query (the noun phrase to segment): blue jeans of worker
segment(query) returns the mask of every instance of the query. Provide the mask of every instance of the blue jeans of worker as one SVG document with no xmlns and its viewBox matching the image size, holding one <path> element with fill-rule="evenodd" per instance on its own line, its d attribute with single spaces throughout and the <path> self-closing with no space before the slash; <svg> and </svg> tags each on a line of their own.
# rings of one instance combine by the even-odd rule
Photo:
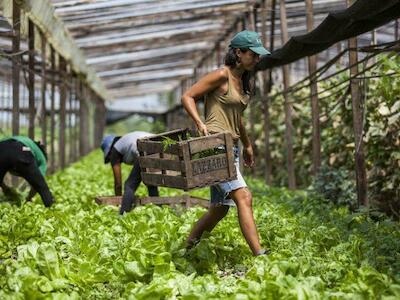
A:
<svg viewBox="0 0 400 300">
<path fill-rule="evenodd" d="M 233 191 L 241 188 L 248 187 L 240 171 L 240 163 L 239 159 L 240 159 L 239 147 L 235 145 L 233 148 L 234 161 L 235 169 L 236 167 L 237 178 L 231 181 L 223 182 L 216 185 L 210 187 L 211 201 L 211 205 L 214 206 L 226 205 L 227 206 L 235 206 L 234 201 L 228 195 Z"/>
<path fill-rule="evenodd" d="M 125 212 L 131 211 L 132 206 L 136 205 L 136 200 L 135 193 L 140 184 L 142 180 L 141 175 L 141 170 L 137 159 L 134 164 L 130 174 L 124 184 L 124 192 L 121 205 L 120 212 L 121 216 Z M 149 196 L 159 196 L 158 188 L 155 186 L 147 186 Z"/>
</svg>

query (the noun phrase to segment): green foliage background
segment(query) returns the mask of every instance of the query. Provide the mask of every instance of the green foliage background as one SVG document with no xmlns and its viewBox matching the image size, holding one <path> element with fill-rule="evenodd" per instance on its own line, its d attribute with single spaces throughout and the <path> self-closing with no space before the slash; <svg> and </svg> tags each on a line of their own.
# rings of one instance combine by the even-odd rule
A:
<svg viewBox="0 0 400 300">
<path fill-rule="evenodd" d="M 4 195 L 0 195 L 0 299 L 260 299 L 398 299 L 400 295 L 400 225 L 376 213 L 373 219 L 365 213 L 350 214 L 346 207 L 337 207 L 301 192 L 290 192 L 285 189 L 268 188 L 261 180 L 246 178 L 254 197 L 254 213 L 263 244 L 271 250 L 271 255 L 254 258 L 240 232 L 235 209 L 231 210 L 225 219 L 193 249 L 185 252 L 184 243 L 192 225 L 205 211 L 202 207 L 185 210 L 150 205 L 138 208 L 120 218 L 116 208 L 94 204 L 94 196 L 112 194 L 112 172 L 109 166 L 102 163 L 102 153 L 98 150 L 66 169 L 48 178 L 49 185 L 55 196 L 57 203 L 50 209 L 45 208 L 37 195 L 32 202 L 4 202 Z M 194 191 L 197 196 L 209 198 L 208 188 Z M 161 195 L 175 195 L 181 191 L 162 188 Z M 146 188 L 142 185 L 138 191 L 139 196 L 146 196 Z M 126 178 L 130 168 L 124 168 L 123 173 Z"/>
<path fill-rule="evenodd" d="M 400 56 L 392 54 L 377 56 L 378 65 L 365 73 L 365 77 L 377 75 L 381 77 L 361 79 L 363 99 L 365 108 L 364 125 L 364 150 L 366 162 L 368 180 L 369 198 L 373 204 L 390 214 L 400 216 Z M 347 194 L 354 193 L 355 179 L 354 146 L 351 100 L 348 88 L 348 74 L 343 74 L 319 83 L 318 88 L 320 92 L 342 81 L 346 81 L 335 89 L 319 94 L 322 161 L 326 167 L 321 171 L 336 172 L 339 179 L 345 171 L 347 175 Z M 255 142 L 260 154 L 257 161 L 257 174 L 262 177 L 266 164 L 271 164 L 273 186 L 287 186 L 286 147 L 285 139 L 284 104 L 283 97 L 279 96 L 272 99 L 270 109 L 271 121 L 270 138 L 272 159 L 268 163 L 261 155 L 265 152 L 262 111 L 260 99 L 256 99 L 255 120 L 256 135 Z M 312 184 L 312 128 L 310 94 L 309 87 L 289 95 L 293 106 L 293 132 L 296 180 L 299 187 L 304 188 Z M 319 185 L 330 184 L 326 180 Z M 279 91 L 275 88 L 272 94 Z M 318 180 L 323 180 L 324 174 Z"/>
<path fill-rule="evenodd" d="M 144 131 L 154 133 L 160 133 L 166 131 L 165 126 L 161 120 L 155 120 L 150 117 L 145 117 L 137 115 L 134 115 L 124 120 L 111 125 L 106 127 L 106 134 L 110 134 L 123 135 L 130 132 L 135 131 Z"/>
</svg>

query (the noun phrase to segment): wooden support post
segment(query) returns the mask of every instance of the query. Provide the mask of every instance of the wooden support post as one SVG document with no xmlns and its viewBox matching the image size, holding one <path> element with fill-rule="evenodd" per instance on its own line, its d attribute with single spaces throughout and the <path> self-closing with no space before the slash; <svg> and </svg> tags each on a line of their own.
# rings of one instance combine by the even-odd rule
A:
<svg viewBox="0 0 400 300">
<path fill-rule="evenodd" d="M 254 101 L 250 101 L 249 105 L 250 125 L 250 138 L 252 143 L 254 142 L 255 138 L 254 134 L 255 130 L 254 128 L 255 116 L 255 111 L 254 111 L 256 103 Z M 256 31 L 256 19 L 255 21 L 253 10 L 255 9 L 254 6 L 249 6 L 248 19 L 248 29 L 251 31 Z"/>
<path fill-rule="evenodd" d="M 396 18 L 395 23 L 394 38 L 396 41 L 399 40 L 399 19 L 397 19 Z"/>
<path fill-rule="evenodd" d="M 46 106 L 46 86 L 47 88 L 46 79 L 46 39 L 43 33 L 41 33 L 41 64 L 42 68 L 41 89 L 41 98 L 42 114 L 40 120 L 41 118 L 41 132 L 42 130 L 41 138 L 42 142 L 46 148 L 47 144 L 47 127 Z"/>
<path fill-rule="evenodd" d="M 255 97 L 252 97 L 254 98 L 250 100 L 249 105 L 249 114 L 250 136 L 250 140 L 254 148 L 255 146 L 255 111 L 256 107 Z M 253 4 L 249 9 L 248 14 L 248 29 L 251 31 L 256 31 L 256 9 Z M 256 173 L 256 168 L 252 167 L 251 172 L 254 176 Z M 255 84 L 254 87 L 255 89 Z"/>
<path fill-rule="evenodd" d="M 376 29 L 375 29 L 371 31 L 371 45 L 376 45 L 377 43 L 377 38 Z"/>
<path fill-rule="evenodd" d="M 262 87 L 263 95 L 261 95 L 262 99 L 262 105 L 264 125 L 265 150 L 264 159 L 265 163 L 264 174 L 265 181 L 269 186 L 271 183 L 272 161 L 271 157 L 270 146 L 270 119 L 269 108 L 270 104 L 269 93 L 269 88 L 271 79 L 270 72 L 266 71 L 262 71 Z M 276 0 L 269 0 L 268 3 L 264 0 L 263 0 L 261 10 L 261 37 L 264 45 L 268 44 L 267 43 L 267 24 L 266 26 L 267 18 L 267 14 L 268 8 L 271 8 L 274 1 Z M 273 24 L 272 13 L 271 15 L 271 29 L 273 29 L 272 24 Z M 271 36 L 273 34 L 271 31 Z M 270 45 L 271 48 L 271 42 Z M 269 50 L 272 51 L 272 49 Z"/>
<path fill-rule="evenodd" d="M 28 64 L 29 68 L 28 78 L 29 108 L 29 116 L 28 135 L 33 141 L 35 138 L 35 114 L 36 116 L 35 99 L 35 59 L 35 27 L 33 22 L 28 18 L 28 38 L 29 60 Z"/>
<path fill-rule="evenodd" d="M 74 120 L 75 120 L 74 125 L 75 129 L 74 132 L 75 132 L 74 136 L 75 144 L 75 153 L 74 160 L 77 161 L 79 157 L 80 134 L 79 133 L 79 106 L 79 83 L 78 79 L 75 74 L 73 82 L 74 82 L 74 86 L 73 84 L 75 97 L 74 100 L 74 106 L 75 116 Z"/>
<path fill-rule="evenodd" d="M 95 108 L 95 101 L 94 94 L 92 90 L 89 85 L 87 85 L 88 99 L 90 104 L 89 107 L 89 113 L 90 119 L 89 117 L 88 125 L 90 126 L 91 130 L 89 129 L 90 138 L 89 141 L 89 150 L 88 152 L 92 151 L 94 149 L 95 139 L 95 133 L 96 131 L 93 125 L 95 122 L 95 113 L 93 114 L 91 114 L 91 110 L 94 105 Z"/>
<path fill-rule="evenodd" d="M 235 28 L 236 26 L 236 32 L 234 33 L 237 33 L 243 30 L 243 20 L 241 17 L 240 20 L 236 23 Z"/>
<path fill-rule="evenodd" d="M 308 57 L 308 67 L 310 78 L 311 107 L 312 113 L 312 147 L 313 175 L 315 176 L 321 165 L 321 153 L 320 132 L 319 113 L 318 94 L 317 79 L 315 73 L 317 69 L 317 55 L 313 55 Z M 306 16 L 307 20 L 307 31 L 309 32 L 313 30 L 313 7 L 312 0 L 306 0 L 306 6 L 307 12 Z M 312 77 L 311 74 L 315 74 Z"/>
<path fill-rule="evenodd" d="M 246 23 L 246 22 L 248 18 L 247 14 L 246 12 L 246 16 L 242 18 L 241 23 L 241 28 L 240 32 L 241 31 L 248 29 L 246 27 L 249 25 L 247 24 Z"/>
<path fill-rule="evenodd" d="M 66 132 L 65 128 L 66 126 L 66 100 L 67 94 L 65 82 L 66 67 L 66 63 L 65 59 L 61 56 L 59 56 L 59 61 L 60 83 L 60 100 L 59 123 L 60 121 L 59 128 L 59 160 L 61 169 L 65 168 L 66 164 L 65 154 L 66 144 L 65 134 Z"/>
<path fill-rule="evenodd" d="M 344 55 L 341 55 L 339 59 L 337 64 L 336 65 L 336 71 L 339 71 L 341 68 L 341 64 L 342 66 L 345 62 L 344 59 Z M 345 46 L 345 42 L 343 41 L 339 41 L 337 44 L 337 49 L 338 53 L 340 53 L 344 50 Z"/>
<path fill-rule="evenodd" d="M 80 79 L 79 83 L 80 87 L 80 100 L 79 98 L 80 106 L 80 118 L 79 116 L 80 121 L 79 125 L 80 131 L 80 155 L 82 156 L 86 155 L 89 151 L 89 122 L 88 117 L 89 119 L 88 99 L 88 95 L 86 85 Z"/>
<path fill-rule="evenodd" d="M 102 139 L 104 128 L 105 119 L 104 116 L 104 104 L 102 100 L 99 96 L 95 95 L 96 110 L 95 111 L 95 124 L 96 122 L 95 131 L 95 146 L 96 148 L 100 146 Z"/>
<path fill-rule="evenodd" d="M 1 77 L 0 78 L 0 124 L 1 128 L 0 133 L 3 134 L 3 130 L 5 129 L 7 125 L 5 121 L 6 119 L 7 112 L 6 108 L 6 102 L 4 90 L 5 83 Z M 2 113 L 3 111 L 4 113 L 4 114 Z"/>
<path fill-rule="evenodd" d="M 275 13 L 276 7 L 276 0 L 272 0 L 271 7 L 271 18 L 270 37 L 270 51 L 272 52 L 274 49 L 275 31 L 276 11 Z M 272 69 L 270 69 L 270 76 L 272 79 Z M 270 86 L 269 90 L 272 86 L 272 80 Z"/>
<path fill-rule="evenodd" d="M 371 45 L 377 45 L 377 34 L 376 29 L 373 29 L 371 32 Z M 377 60 L 377 58 L 378 57 L 374 56 L 371 59 L 370 64 L 375 64 Z"/>
<path fill-rule="evenodd" d="M 16 54 L 20 51 L 20 12 L 21 14 L 20 8 L 15 0 L 13 2 L 13 21 L 12 19 L 13 25 L 14 36 L 12 40 L 12 51 L 14 55 L 12 58 L 12 93 L 13 97 L 12 116 L 12 135 L 19 135 L 19 108 L 20 94 L 19 90 L 20 86 L 20 70 L 21 56 Z"/>
<path fill-rule="evenodd" d="M 55 145 L 55 91 L 55 80 L 57 77 L 55 74 L 52 81 L 51 79 L 51 97 L 50 118 L 50 163 L 51 171 L 54 172 L 56 167 Z M 57 73 L 56 72 L 56 70 L 55 51 L 53 47 L 51 47 L 50 57 L 51 63 L 51 69 L 53 74 Z"/>
<path fill-rule="evenodd" d="M 4 110 L 3 118 L 2 119 L 3 121 L 2 126 L 6 131 L 7 133 L 8 125 L 8 115 L 9 113 L 4 109 L 8 108 L 8 100 L 5 96 L 5 95 L 7 88 L 7 83 L 6 78 L 1 78 L 0 82 L 1 82 L 0 98 L 2 99 L 2 107 Z"/>
<path fill-rule="evenodd" d="M 92 147 L 93 135 L 91 135 L 91 124 L 93 121 L 91 118 L 91 107 L 92 103 L 90 87 L 88 85 L 86 81 L 85 84 L 85 93 L 87 101 L 86 100 L 87 110 L 87 140 L 88 144 L 87 153 L 89 153 L 90 152 Z"/>
<path fill-rule="evenodd" d="M 221 47 L 221 43 L 219 41 L 216 46 L 216 59 L 217 67 L 219 68 L 221 67 L 223 63 Z"/>
<path fill-rule="evenodd" d="M 290 103 L 289 96 L 287 91 L 290 86 L 290 79 L 289 66 L 285 64 L 282 68 L 283 74 L 284 91 L 285 107 L 285 120 L 286 130 L 285 134 L 286 138 L 287 154 L 288 182 L 289 189 L 296 189 L 295 172 L 294 163 L 292 134 L 293 136 L 292 115 L 292 107 Z M 280 0 L 280 18 L 282 38 L 282 44 L 285 44 L 288 40 L 287 22 L 286 13 L 285 0 Z"/>
<path fill-rule="evenodd" d="M 73 111 L 73 107 L 74 89 L 73 82 L 72 66 L 70 65 L 68 77 L 69 87 L 68 86 L 69 91 L 68 104 L 68 132 L 69 132 L 68 136 L 69 142 L 68 141 L 69 155 L 69 161 L 71 164 L 74 160 L 75 151 L 74 150 L 74 145 L 73 126 L 72 121 Z"/>
<path fill-rule="evenodd" d="M 360 84 L 360 79 L 354 78 L 350 80 L 351 97 L 352 99 L 353 127 L 355 138 L 355 164 L 356 170 L 357 190 L 358 204 L 368 206 L 367 189 L 367 179 L 363 146 L 363 110 L 365 109 L 361 101 Z M 355 76 L 358 72 L 358 65 L 356 65 L 358 59 L 358 55 L 357 51 L 351 50 L 349 53 L 349 65 L 353 65 L 350 69 L 350 76 Z M 357 37 L 349 39 L 348 45 L 350 49 L 355 49 L 357 46 Z"/>
<path fill-rule="evenodd" d="M 181 96 L 183 96 L 185 92 L 183 80 L 180 81 L 179 89 L 180 87 L 180 92 Z M 172 126 L 174 126 L 173 124 Z"/>
<path fill-rule="evenodd" d="M 78 111 L 77 102 L 78 96 L 76 86 L 77 82 L 76 77 L 76 75 L 72 69 L 71 71 L 71 92 L 73 96 L 71 105 L 72 121 L 72 146 L 73 155 L 72 157 L 74 162 L 78 160 L 79 158 L 79 132 L 77 124 L 78 116 Z"/>
<path fill-rule="evenodd" d="M 78 96 L 79 104 L 79 152 L 81 157 L 85 155 L 84 150 L 84 143 L 85 137 L 83 131 L 84 130 L 83 117 L 84 113 L 83 102 L 84 97 L 83 96 L 83 84 L 81 78 L 77 79 L 77 88 L 79 92 Z"/>
</svg>

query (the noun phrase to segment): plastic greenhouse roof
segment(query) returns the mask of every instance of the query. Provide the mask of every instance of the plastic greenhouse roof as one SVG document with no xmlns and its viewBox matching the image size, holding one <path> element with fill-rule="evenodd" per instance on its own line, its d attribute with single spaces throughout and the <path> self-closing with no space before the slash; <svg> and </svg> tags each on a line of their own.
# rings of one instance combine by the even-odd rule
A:
<svg viewBox="0 0 400 300">
<path fill-rule="evenodd" d="M 180 86 L 182 80 L 193 77 L 195 68 L 225 36 L 230 37 L 239 29 L 235 24 L 247 14 L 255 3 L 262 3 L 255 0 L 46 0 L 54 5 L 49 10 L 53 12 L 56 22 L 63 23 L 66 33 L 62 35 L 69 43 L 59 38 L 59 47 L 74 64 L 90 75 L 90 84 L 96 86 L 98 91 L 108 100 L 132 99 L 137 96 L 169 92 Z M 299 0 L 286 0 L 287 22 L 289 37 L 307 34 L 305 1 Z M 330 12 L 346 9 L 346 0 L 313 0 L 314 16 L 314 28 L 318 26 Z M 279 0 L 276 0 L 274 49 L 281 47 L 281 40 L 279 10 Z M 393 36 L 391 25 L 378 31 L 378 41 L 385 42 Z M 31 5 L 35 3 L 43 3 L 45 0 L 20 0 Z M 267 38 L 269 39 L 270 22 L 268 13 L 267 30 Z M 261 32 L 262 25 L 258 16 L 257 31 Z M 38 18 L 45 17 L 45 12 L 37 12 Z M 364 45 L 370 43 L 369 37 L 365 37 Z M 259 15 L 261 15 L 261 8 L 257 8 Z M 222 44 L 221 49 L 225 49 L 227 45 Z M 0 0 L 1 3 L 9 0 Z"/>
</svg>

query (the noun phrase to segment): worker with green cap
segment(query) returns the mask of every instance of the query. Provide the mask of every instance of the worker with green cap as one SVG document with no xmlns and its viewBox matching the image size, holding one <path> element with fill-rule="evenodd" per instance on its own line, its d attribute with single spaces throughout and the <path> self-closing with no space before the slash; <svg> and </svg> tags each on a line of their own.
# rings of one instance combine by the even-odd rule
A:
<svg viewBox="0 0 400 300">
<path fill-rule="evenodd" d="M 47 168 L 47 155 L 44 147 L 40 142 L 36 142 L 25 136 L 14 136 L 0 141 L 0 186 L 5 194 L 12 194 L 12 189 L 3 182 L 5 176 L 7 172 L 23 178 L 31 185 L 31 189 L 26 200 L 29 201 L 36 193 L 39 193 L 46 207 L 50 207 L 53 203 L 54 199 L 44 178 Z"/>
<path fill-rule="evenodd" d="M 234 142 L 234 149 L 225 149 L 234 153 L 237 179 L 210 187 L 211 201 L 209 209 L 197 222 L 193 227 L 187 241 L 187 247 L 191 248 L 197 243 L 205 231 L 209 233 L 228 212 L 230 206 L 236 205 L 240 227 L 245 238 L 251 250 L 254 255 L 262 255 L 267 253 L 266 249 L 261 246 L 252 211 L 252 195 L 239 169 L 239 149 L 238 144 L 240 139 L 243 145 L 243 155 L 245 166 L 252 167 L 254 163 L 254 155 L 252 145 L 244 127 L 243 113 L 249 102 L 250 95 L 254 93 L 254 88 L 250 84 L 250 77 L 261 56 L 270 54 L 262 45 L 258 32 L 245 30 L 236 34 L 231 41 L 225 59 L 225 66 L 209 73 L 203 77 L 182 94 L 182 103 L 200 133 L 204 135 L 211 133 L 231 132 Z M 204 121 L 200 116 L 195 103 L 204 98 Z"/>
</svg>

